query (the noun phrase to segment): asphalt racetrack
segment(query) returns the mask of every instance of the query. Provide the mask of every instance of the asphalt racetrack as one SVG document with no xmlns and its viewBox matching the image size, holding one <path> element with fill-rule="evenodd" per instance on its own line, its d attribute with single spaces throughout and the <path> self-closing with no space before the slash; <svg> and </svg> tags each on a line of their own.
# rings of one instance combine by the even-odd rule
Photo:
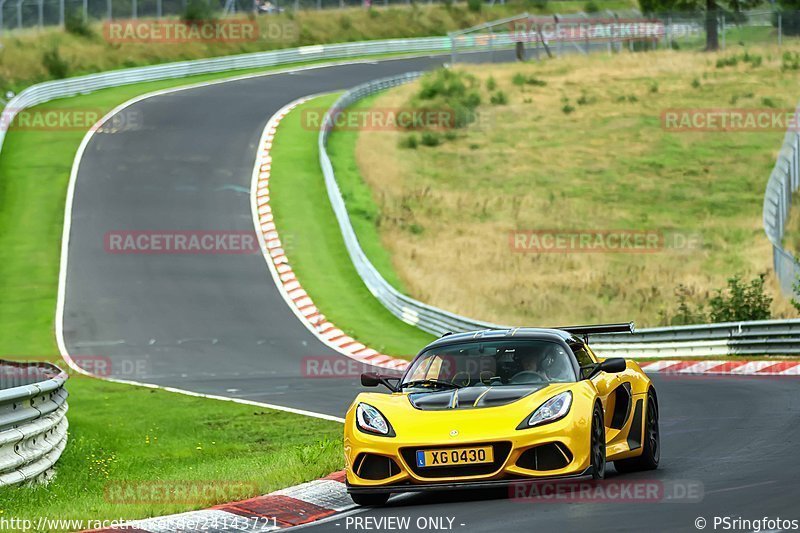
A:
<svg viewBox="0 0 800 533">
<path fill-rule="evenodd" d="M 300 360 L 310 356 L 337 356 L 302 325 L 278 293 L 262 255 L 111 254 L 105 250 L 106 233 L 124 231 L 253 231 L 249 191 L 256 146 L 267 119 L 285 104 L 304 95 L 344 89 L 375 78 L 442 65 L 446 56 L 325 67 L 216 84 L 147 98 L 127 109 L 138 114 L 141 127 L 111 134 L 96 133 L 87 146 L 77 176 L 72 210 L 63 327 L 66 346 L 78 362 L 109 357 L 112 376 L 341 416 L 359 388 L 357 379 L 304 379 Z M 368 510 L 304 528 L 310 531 L 391 531 L 393 523 L 379 519 L 411 517 L 407 531 L 444 530 L 484 532 L 696 530 L 695 520 L 707 519 L 705 530 L 714 531 L 713 516 L 799 519 L 800 380 L 794 378 L 680 377 L 655 377 L 661 408 L 662 468 L 652 473 L 618 476 L 609 468 L 611 479 L 649 483 L 658 488 L 657 500 L 571 503 L 516 501 L 505 490 L 397 496 L 384 508 Z M 442 518 L 439 530 L 428 518 Z"/>
</svg>

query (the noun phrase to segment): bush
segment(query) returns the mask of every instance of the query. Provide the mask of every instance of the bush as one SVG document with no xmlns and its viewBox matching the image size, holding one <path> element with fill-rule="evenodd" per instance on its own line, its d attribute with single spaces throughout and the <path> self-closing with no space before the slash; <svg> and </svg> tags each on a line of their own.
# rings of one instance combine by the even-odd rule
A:
<svg viewBox="0 0 800 533">
<path fill-rule="evenodd" d="M 751 320 L 763 320 L 771 318 L 770 307 L 773 298 L 765 294 L 764 288 L 766 275 L 762 273 L 745 285 L 740 275 L 729 278 L 727 289 L 718 291 L 709 301 L 710 311 L 709 315 L 712 322 L 746 321 Z"/>
<path fill-rule="evenodd" d="M 412 133 L 400 139 L 399 144 L 400 148 L 415 149 L 418 147 L 418 140 L 417 135 Z"/>
<path fill-rule="evenodd" d="M 793 70 L 800 70 L 800 53 L 787 51 L 782 55 L 782 71 Z"/>
<path fill-rule="evenodd" d="M 195 23 L 216 19 L 216 10 L 205 0 L 189 0 L 182 15 L 182 20 L 189 23 Z"/>
<path fill-rule="evenodd" d="M 738 63 L 738 56 L 729 56 L 731 57 L 717 59 L 716 64 L 716 68 L 723 68 L 729 66 L 736 66 Z"/>
<path fill-rule="evenodd" d="M 562 112 L 565 114 L 569 114 L 575 111 L 575 107 L 574 107 L 568 103 L 565 103 L 562 107 Z"/>
<path fill-rule="evenodd" d="M 767 97 L 762 97 L 761 102 L 762 106 L 769 108 L 777 108 L 778 104 L 771 98 Z"/>
<path fill-rule="evenodd" d="M 596 101 L 593 97 L 589 97 L 585 92 L 582 92 L 581 95 L 576 101 L 578 105 L 588 105 L 593 103 Z"/>
<path fill-rule="evenodd" d="M 454 118 L 453 126 L 457 128 L 464 127 L 475 120 L 475 110 L 481 102 L 480 96 L 478 92 L 478 83 L 475 77 L 461 71 L 456 71 L 449 69 L 439 69 L 422 77 L 420 90 L 411 100 L 409 107 L 429 109 L 434 108 L 439 110 L 446 109 L 452 111 Z"/>
<path fill-rule="evenodd" d="M 593 0 L 589 0 L 585 5 L 583 10 L 587 13 L 596 13 L 600 11 L 600 8 L 597 3 Z"/>
<path fill-rule="evenodd" d="M 71 9 L 66 12 L 64 21 L 65 25 L 65 31 L 71 34 L 84 37 L 91 37 L 95 35 L 88 23 L 83 17 L 82 13 L 79 10 Z"/>
<path fill-rule="evenodd" d="M 422 134 L 421 142 L 424 146 L 433 147 L 438 146 L 441 142 L 439 135 L 433 132 L 427 131 Z"/>
<path fill-rule="evenodd" d="M 490 96 L 490 100 L 491 104 L 496 105 L 507 105 L 508 101 L 507 95 L 502 91 L 498 91 Z"/>
<path fill-rule="evenodd" d="M 527 76 L 521 73 L 516 73 L 512 78 L 512 83 L 520 87 L 524 85 L 541 86 L 545 86 L 547 85 L 546 81 L 540 79 L 533 75 Z"/>
<path fill-rule="evenodd" d="M 482 8 L 482 0 L 468 0 L 467 4 L 468 6 L 469 11 L 476 12 L 480 12 Z"/>
<path fill-rule="evenodd" d="M 51 77 L 58 79 L 65 78 L 69 73 L 69 66 L 66 60 L 61 57 L 57 46 L 52 46 L 54 47 L 44 53 L 42 59 L 42 64 Z"/>
<path fill-rule="evenodd" d="M 487 90 L 492 91 L 494 91 L 496 87 L 496 83 L 495 79 L 491 76 L 487 79 L 486 86 Z"/>
<path fill-rule="evenodd" d="M 696 89 L 700 88 L 701 86 L 701 84 L 698 78 L 694 78 L 691 83 L 691 86 Z"/>
</svg>

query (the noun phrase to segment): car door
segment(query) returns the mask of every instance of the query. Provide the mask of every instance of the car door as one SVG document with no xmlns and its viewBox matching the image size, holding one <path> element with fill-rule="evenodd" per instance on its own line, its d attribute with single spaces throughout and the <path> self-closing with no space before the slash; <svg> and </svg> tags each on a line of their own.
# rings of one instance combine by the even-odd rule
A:
<svg viewBox="0 0 800 533">
<path fill-rule="evenodd" d="M 632 386 L 628 372 L 616 373 L 600 372 L 591 378 L 597 389 L 604 409 L 604 421 L 607 445 L 607 455 L 630 450 L 627 438 L 632 413 L 633 403 Z M 589 346 L 584 344 L 583 348 L 590 359 L 596 362 L 599 360 Z"/>
</svg>

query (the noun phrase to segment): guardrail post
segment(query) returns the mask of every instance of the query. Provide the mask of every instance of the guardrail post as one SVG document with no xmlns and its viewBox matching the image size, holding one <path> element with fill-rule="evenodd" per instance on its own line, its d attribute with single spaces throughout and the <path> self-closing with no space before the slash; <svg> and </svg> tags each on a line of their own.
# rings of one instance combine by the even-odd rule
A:
<svg viewBox="0 0 800 533">
<path fill-rule="evenodd" d="M 800 187 L 800 135 L 797 132 L 793 133 L 792 152 L 792 157 L 793 163 L 791 168 L 793 181 L 792 190 L 795 191 Z M 794 112 L 797 113 L 797 108 Z"/>
</svg>

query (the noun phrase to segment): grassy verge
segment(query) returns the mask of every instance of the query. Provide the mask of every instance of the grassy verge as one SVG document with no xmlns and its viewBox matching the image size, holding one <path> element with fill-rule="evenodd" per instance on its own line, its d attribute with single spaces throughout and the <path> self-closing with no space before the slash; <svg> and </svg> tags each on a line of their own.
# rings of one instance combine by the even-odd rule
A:
<svg viewBox="0 0 800 533">
<path fill-rule="evenodd" d="M 287 256 L 304 288 L 322 312 L 336 325 L 361 342 L 384 353 L 407 356 L 415 353 L 433 337 L 396 319 L 370 293 L 359 277 L 347 253 L 332 209 L 329 202 L 318 160 L 317 131 L 304 125 L 302 119 L 304 109 L 323 109 L 331 105 L 336 97 L 332 95 L 315 99 L 295 109 L 282 121 L 274 140 L 271 153 L 273 161 L 270 180 L 271 200 L 276 225 L 286 246 Z M 361 198 L 362 192 L 353 180 L 341 181 L 343 193 L 348 200 Z M 332 144 L 339 155 L 353 140 L 337 132 L 332 137 Z M 348 163 L 337 158 L 335 164 L 337 169 Z"/>
<path fill-rule="evenodd" d="M 190 397 L 161 391 L 104 382 L 75 375 L 70 381 L 70 432 L 68 445 L 58 464 L 56 478 L 46 486 L 0 490 L 0 516 L 35 520 L 39 517 L 81 520 L 113 520 L 137 518 L 180 512 L 253 496 L 323 476 L 342 467 L 341 424 L 237 404 Z M 62 528 L 48 527 L 36 531 L 56 531 Z"/>
<path fill-rule="evenodd" d="M 357 8 L 334 10 L 289 12 L 254 18 L 258 31 L 255 39 L 181 42 L 131 42 L 109 42 L 105 37 L 112 34 L 99 22 L 89 25 L 87 35 L 69 34 L 57 28 L 34 31 L 3 33 L 0 63 L 0 89 L 18 91 L 35 82 L 114 69 L 300 46 L 376 39 L 446 35 L 450 31 L 519 13 L 531 8 L 518 5 L 484 6 L 480 13 L 469 11 L 465 5 L 446 6 L 414 4 L 409 6 L 375 7 L 368 10 Z M 586 4 L 583 0 L 568 0 L 545 6 L 541 12 L 574 12 L 582 10 Z M 604 9 L 629 9 L 637 5 L 632 0 L 611 0 L 604 3 Z M 246 13 L 234 16 L 249 25 Z"/>
<path fill-rule="evenodd" d="M 799 71 L 783 59 L 784 52 L 797 52 L 799 43 L 788 40 L 783 47 L 741 47 L 718 53 L 668 52 L 570 57 L 522 65 L 463 67 L 475 79 L 482 101 L 477 122 L 450 135 L 434 134 L 434 146 L 408 147 L 408 133 L 400 131 L 361 132 L 356 147 L 356 164 L 370 188 L 379 214 L 377 230 L 404 287 L 418 299 L 464 315 L 507 324 L 550 324 L 634 320 L 641 327 L 673 323 L 679 311 L 677 293 L 680 287 L 692 307 L 705 304 L 737 272 L 749 277 L 771 269 L 771 251 L 760 224 L 764 189 L 784 133 L 780 128 L 751 131 L 674 131 L 663 126 L 661 113 L 667 110 L 752 109 L 775 111 L 794 108 Z M 519 253 L 508 239 L 518 229 L 591 236 L 606 231 L 654 231 L 665 239 L 657 253 Z M 397 88 L 373 102 L 376 109 L 405 108 L 419 84 Z M 768 283 L 775 317 L 797 316 L 772 279 Z"/>
<path fill-rule="evenodd" d="M 0 491 L 0 516 L 28 518 L 43 516 L 83 519 L 129 519 L 202 507 L 312 479 L 341 467 L 340 424 L 277 412 L 160 392 L 75 376 L 70 381 L 70 441 L 51 485 L 46 488 L 14 488 Z M 67 184 L 73 159 L 85 131 L 73 130 L 22 130 L 10 129 L 0 159 L 0 301 L 0 358 L 59 361 L 53 330 L 63 217 Z M 138 504 L 110 502 L 105 496 L 108 484 L 154 480 L 176 481 L 189 480 L 213 482 L 219 480 L 243 483 L 239 491 L 225 490 L 188 501 L 151 501 Z M 45 104 L 47 108 L 90 109 L 104 113 L 134 96 L 159 89 L 230 76 L 223 74 L 127 86 Z M 134 412 L 147 416 L 129 416 Z"/>
</svg>

